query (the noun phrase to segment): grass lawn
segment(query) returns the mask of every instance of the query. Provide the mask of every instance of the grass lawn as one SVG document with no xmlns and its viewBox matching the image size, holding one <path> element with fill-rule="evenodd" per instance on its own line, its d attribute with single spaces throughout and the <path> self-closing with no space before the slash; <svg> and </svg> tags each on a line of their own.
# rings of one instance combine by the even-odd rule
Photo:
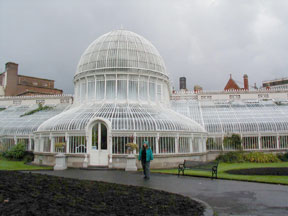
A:
<svg viewBox="0 0 288 216">
<path fill-rule="evenodd" d="M 288 176 L 271 176 L 249 175 L 236 175 L 225 173 L 225 171 L 235 169 L 259 168 L 264 167 L 288 167 L 288 162 L 280 162 L 276 163 L 220 163 L 218 167 L 218 178 L 227 179 L 237 180 L 252 181 L 259 182 L 272 183 L 287 184 L 288 186 Z M 186 170 L 185 171 L 185 175 L 200 176 L 211 177 L 211 171 Z M 174 174 L 178 174 L 178 169 L 163 169 L 161 170 L 151 170 L 151 172 L 164 173 Z"/>
<path fill-rule="evenodd" d="M 0 159 L 0 170 L 35 170 L 52 169 L 52 167 L 40 166 L 28 165 L 24 164 L 24 161 L 12 161 L 1 158 Z"/>
</svg>

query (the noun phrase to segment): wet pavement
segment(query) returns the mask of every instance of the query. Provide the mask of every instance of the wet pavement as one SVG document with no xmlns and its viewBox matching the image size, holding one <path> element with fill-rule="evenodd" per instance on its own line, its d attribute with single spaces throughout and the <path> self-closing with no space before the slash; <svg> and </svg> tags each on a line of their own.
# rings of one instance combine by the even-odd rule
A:
<svg viewBox="0 0 288 216">
<path fill-rule="evenodd" d="M 196 198 L 204 201 L 209 204 L 218 215 L 250 215 L 267 215 L 288 216 L 288 186 L 268 184 L 235 181 L 223 180 L 212 180 L 208 178 L 201 178 L 195 177 L 160 174 L 151 173 L 151 180 L 144 180 L 140 172 L 130 172 L 111 170 L 92 170 L 70 169 L 62 171 L 34 171 L 34 173 L 39 173 L 64 177 L 81 179 L 102 181 L 121 184 L 149 187 L 155 189 L 164 190 L 169 192 L 181 194 L 192 198 Z"/>
</svg>

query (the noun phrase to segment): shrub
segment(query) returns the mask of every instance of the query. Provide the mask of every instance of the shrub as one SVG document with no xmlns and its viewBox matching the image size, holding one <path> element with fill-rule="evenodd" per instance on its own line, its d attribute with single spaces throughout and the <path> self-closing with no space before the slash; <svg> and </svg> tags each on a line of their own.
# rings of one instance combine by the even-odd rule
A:
<svg viewBox="0 0 288 216">
<path fill-rule="evenodd" d="M 241 142 L 241 138 L 240 135 L 236 134 L 232 134 L 230 138 L 229 136 L 224 137 L 223 141 L 223 145 L 225 149 L 230 149 L 232 147 L 237 150 L 242 150 Z"/>
<path fill-rule="evenodd" d="M 244 162 L 243 156 L 243 152 L 242 151 L 239 151 L 235 152 L 229 152 L 222 154 L 219 155 L 216 159 L 217 161 L 222 162 L 229 163 Z"/>
<path fill-rule="evenodd" d="M 269 163 L 278 162 L 280 161 L 276 155 L 271 153 L 254 152 L 252 152 L 244 154 L 244 159 L 246 162 L 263 163 Z"/>
<path fill-rule="evenodd" d="M 24 163 L 29 163 L 33 161 L 34 160 L 34 156 L 29 154 L 27 154 L 26 156 L 25 154 L 23 161 L 24 159 Z"/>
<path fill-rule="evenodd" d="M 239 152 L 229 152 L 220 155 L 215 159 L 220 162 L 231 163 L 240 163 L 244 162 L 261 163 L 269 163 L 278 162 L 280 161 L 278 157 L 274 154 L 270 153 L 254 152 L 248 152 L 248 153 L 241 151 L 237 151 Z"/>
<path fill-rule="evenodd" d="M 284 162 L 288 162 L 288 152 L 287 152 L 283 154 L 277 154 L 278 159 Z"/>
<path fill-rule="evenodd" d="M 34 154 L 35 153 L 31 152 L 26 151 L 24 154 L 24 158 L 23 159 L 24 163 L 29 163 L 33 161 L 34 159 Z"/>
<path fill-rule="evenodd" d="M 3 156 L 6 158 L 15 160 L 19 160 L 23 159 L 23 158 L 25 154 L 25 148 L 24 144 L 20 143 L 18 143 L 18 144 L 14 146 L 10 149 L 8 151 L 4 152 Z"/>
</svg>

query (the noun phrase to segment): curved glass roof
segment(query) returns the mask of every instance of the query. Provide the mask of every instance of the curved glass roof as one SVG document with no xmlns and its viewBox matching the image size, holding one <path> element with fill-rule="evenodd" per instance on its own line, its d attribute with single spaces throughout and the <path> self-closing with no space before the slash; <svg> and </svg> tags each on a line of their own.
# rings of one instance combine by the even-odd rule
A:
<svg viewBox="0 0 288 216">
<path fill-rule="evenodd" d="M 84 131 L 88 123 L 92 118 L 101 117 L 109 120 L 112 125 L 112 130 L 116 131 L 133 131 L 137 132 L 141 131 L 148 132 L 185 132 L 190 133 L 205 132 L 204 128 L 192 120 L 173 111 L 174 110 L 160 108 L 155 106 L 134 104 L 107 104 L 109 103 L 100 105 L 98 104 L 83 105 L 72 108 L 46 121 L 38 128 L 37 132 L 50 131 L 68 131 Z"/>
<path fill-rule="evenodd" d="M 80 59 L 77 70 L 76 75 L 86 72 L 109 68 L 111 69 L 132 68 L 152 71 L 167 75 L 165 71 L 165 67 L 164 62 L 162 58 L 155 47 L 147 40 L 143 37 L 137 34 L 130 31 L 124 30 L 116 30 L 105 34 L 101 36 L 93 42 L 88 47 L 83 54 Z"/>
<path fill-rule="evenodd" d="M 36 131 L 40 124 L 54 116 L 58 114 L 67 108 L 68 104 L 59 104 L 54 106 L 50 105 L 54 108 L 48 110 L 44 110 L 37 112 L 33 114 L 20 117 L 22 115 L 28 112 L 38 108 L 37 104 L 33 105 L 29 105 L 11 106 L 4 110 L 0 111 L 0 136 L 9 136 L 20 135 L 18 136 L 25 135 L 23 136 L 32 135 L 34 131 Z"/>
<path fill-rule="evenodd" d="M 190 100 L 180 101 L 174 100 L 172 103 L 172 108 L 176 111 L 194 120 L 205 127 L 206 131 L 210 134 L 218 134 L 239 133 L 243 134 L 262 133 L 287 133 L 288 129 L 288 102 L 276 103 L 272 101 L 229 101 L 202 101 Z"/>
</svg>

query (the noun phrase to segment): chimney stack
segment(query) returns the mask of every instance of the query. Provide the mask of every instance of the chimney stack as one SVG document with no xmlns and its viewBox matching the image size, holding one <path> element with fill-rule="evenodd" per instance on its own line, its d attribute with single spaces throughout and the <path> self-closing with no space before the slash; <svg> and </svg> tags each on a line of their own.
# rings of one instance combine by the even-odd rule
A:
<svg viewBox="0 0 288 216">
<path fill-rule="evenodd" d="M 246 73 L 243 77 L 244 81 L 244 90 L 249 90 L 248 77 L 248 76 Z"/>
<path fill-rule="evenodd" d="M 186 90 L 186 77 L 180 77 L 179 82 L 180 80 L 180 90 L 183 90 L 181 89 Z"/>
</svg>

